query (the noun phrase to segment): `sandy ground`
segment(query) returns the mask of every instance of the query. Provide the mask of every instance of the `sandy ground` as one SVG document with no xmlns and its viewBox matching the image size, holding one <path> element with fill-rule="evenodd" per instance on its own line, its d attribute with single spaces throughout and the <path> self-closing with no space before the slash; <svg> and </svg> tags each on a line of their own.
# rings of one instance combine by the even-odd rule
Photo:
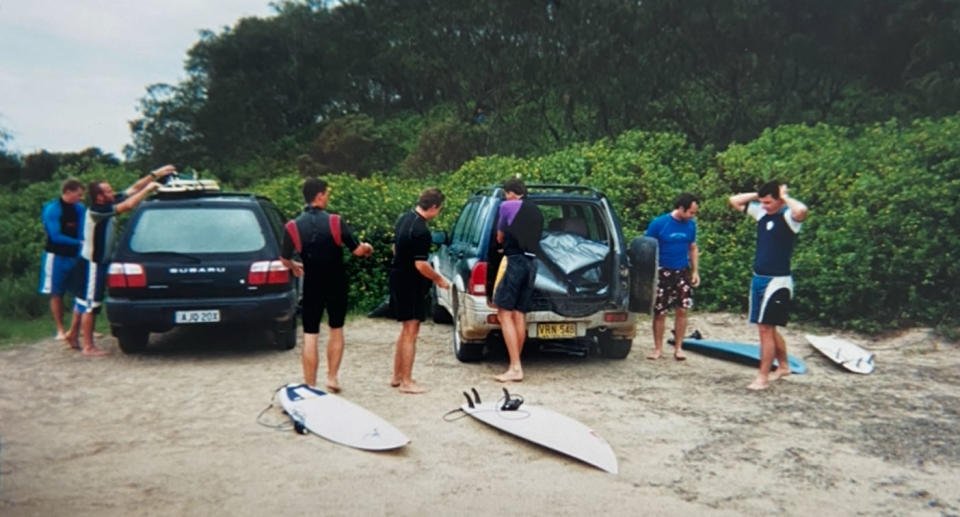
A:
<svg viewBox="0 0 960 517">
<path fill-rule="evenodd" d="M 551 407 L 586 423 L 611 444 L 619 459 L 620 475 L 612 475 L 495 430 L 469 418 L 446 422 L 440 416 L 461 403 L 461 391 L 474 385 L 488 399 L 500 394 L 492 377 L 506 366 L 502 356 L 478 364 L 460 364 L 451 352 L 449 325 L 423 325 L 414 376 L 431 391 L 421 396 L 401 395 L 388 386 L 397 323 L 359 318 L 348 323 L 342 395 L 388 419 L 413 439 L 408 447 L 389 453 L 365 452 L 256 423 L 277 387 L 300 378 L 299 350 L 280 352 L 263 345 L 268 336 L 244 331 L 228 337 L 195 330 L 152 336 L 149 352 L 138 357 L 120 354 L 112 337 L 101 342 L 114 353 L 107 358 L 85 359 L 52 340 L 0 351 L 0 515 L 587 515 L 861 515 L 959 515 L 960 507 L 960 348 L 920 329 L 876 340 L 854 335 L 845 336 L 877 353 L 878 371 L 866 377 L 841 370 L 803 342 L 803 328 L 790 327 L 785 333 L 791 353 L 806 360 L 809 374 L 790 376 L 762 394 L 745 391 L 755 372 L 750 367 L 689 352 L 687 361 L 648 361 L 647 321 L 626 361 L 532 352 L 525 360 L 526 382 L 510 386 L 529 403 Z M 691 324 L 709 338 L 756 342 L 756 331 L 739 315 L 693 313 Z M 260 419 L 268 423 L 284 423 L 284 415 L 272 407 Z"/>
</svg>

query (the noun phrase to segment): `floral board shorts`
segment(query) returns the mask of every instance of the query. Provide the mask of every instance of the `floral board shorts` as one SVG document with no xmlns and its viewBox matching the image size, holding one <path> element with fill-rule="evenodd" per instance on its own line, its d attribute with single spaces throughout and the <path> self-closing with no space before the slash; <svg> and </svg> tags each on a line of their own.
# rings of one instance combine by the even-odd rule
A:
<svg viewBox="0 0 960 517">
<path fill-rule="evenodd" d="M 666 313 L 670 308 L 681 308 L 688 309 L 693 306 L 693 288 L 691 284 L 689 268 L 679 269 L 662 268 L 658 268 L 658 283 L 657 296 L 653 312 L 658 315 Z"/>
</svg>

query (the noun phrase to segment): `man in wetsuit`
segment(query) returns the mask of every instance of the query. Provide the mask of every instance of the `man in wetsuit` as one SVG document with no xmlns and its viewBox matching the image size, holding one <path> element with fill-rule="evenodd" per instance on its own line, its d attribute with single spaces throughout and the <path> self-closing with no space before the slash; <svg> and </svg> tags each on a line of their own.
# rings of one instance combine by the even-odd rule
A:
<svg viewBox="0 0 960 517">
<path fill-rule="evenodd" d="M 86 356 L 100 356 L 109 354 L 106 350 L 96 347 L 93 342 L 93 334 L 95 319 L 104 299 L 109 256 L 113 235 L 114 216 L 132 210 L 152 191 L 161 186 L 158 181 L 177 171 L 172 165 L 167 165 L 151 172 L 120 193 L 116 193 L 108 181 L 95 181 L 90 183 L 87 188 L 89 206 L 86 211 L 83 226 L 83 243 L 80 253 L 81 259 L 79 265 L 84 285 L 81 296 L 77 297 L 76 308 L 82 315 L 80 328 L 82 353 Z"/>
<path fill-rule="evenodd" d="M 536 204 L 525 198 L 527 192 L 524 183 L 519 178 L 512 178 L 503 183 L 506 200 L 501 203 L 498 214 L 497 241 L 502 245 L 504 256 L 501 262 L 493 292 L 493 302 L 496 308 L 509 358 L 508 370 L 494 378 L 500 382 L 519 382 L 523 380 L 523 372 L 520 358 L 526 337 L 526 326 L 525 313 L 530 311 L 537 270 L 536 256 L 541 255 L 540 242 L 543 226 L 543 217 Z"/>
<path fill-rule="evenodd" d="M 305 180 L 302 190 L 307 206 L 303 213 L 294 220 L 287 223 L 280 260 L 298 277 L 303 276 L 302 321 L 304 332 L 304 343 L 302 353 L 302 366 L 305 384 L 315 387 L 317 378 L 319 326 L 325 309 L 327 313 L 329 333 L 327 348 L 327 366 L 326 387 L 333 392 L 339 392 L 341 388 L 338 377 L 344 346 L 343 328 L 347 311 L 348 285 L 342 250 L 346 246 L 356 257 L 369 257 L 374 251 L 369 243 L 361 243 L 354 237 L 349 226 L 336 214 L 329 213 L 325 210 L 329 199 L 330 191 L 326 182 L 315 178 Z M 294 251 L 299 254 L 302 262 L 293 261 Z"/>
<path fill-rule="evenodd" d="M 791 373 L 787 359 L 786 343 L 775 327 L 787 325 L 794 283 L 790 267 L 791 258 L 797 236 L 808 211 L 806 205 L 788 195 L 786 186 L 776 181 L 771 181 L 761 186 L 758 191 L 739 194 L 729 197 L 729 204 L 735 209 L 746 213 L 757 221 L 757 243 L 750 294 L 750 322 L 758 325 L 761 348 L 761 361 L 757 377 L 747 388 L 753 390 L 767 389 L 770 381 L 782 378 Z M 778 361 L 778 367 L 772 374 L 770 370 L 775 356 Z"/>
<path fill-rule="evenodd" d="M 78 256 L 82 242 L 80 238 L 85 211 L 84 205 L 80 202 L 84 193 L 83 183 L 73 177 L 63 182 L 60 197 L 45 204 L 42 211 L 42 220 L 46 234 L 46 241 L 43 254 L 40 281 L 38 293 L 50 295 L 50 308 L 56 327 L 56 340 L 66 340 L 72 348 L 79 349 L 76 341 L 77 331 L 81 317 L 75 310 L 68 333 L 64 328 L 63 317 L 63 296 L 68 290 L 76 296 L 80 289 L 77 266 Z"/>
<path fill-rule="evenodd" d="M 415 355 L 415 348 L 421 322 L 425 320 L 427 295 L 432 281 L 440 289 L 449 289 L 449 283 L 431 267 L 427 259 L 432 241 L 426 222 L 438 216 L 444 201 L 444 195 L 437 189 L 428 189 L 421 193 L 415 208 L 400 217 L 395 225 L 394 246 L 394 258 L 390 274 L 390 307 L 394 317 L 403 325 L 397 341 L 393 373 L 390 384 L 403 393 L 418 394 L 427 392 L 412 379 L 412 371 Z"/>
</svg>

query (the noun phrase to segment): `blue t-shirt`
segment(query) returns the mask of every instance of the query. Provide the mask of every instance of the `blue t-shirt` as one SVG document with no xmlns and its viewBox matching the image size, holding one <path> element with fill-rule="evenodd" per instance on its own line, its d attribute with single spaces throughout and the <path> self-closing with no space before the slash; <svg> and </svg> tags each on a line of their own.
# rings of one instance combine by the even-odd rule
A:
<svg viewBox="0 0 960 517">
<path fill-rule="evenodd" d="M 647 228 L 646 236 L 656 238 L 659 243 L 659 266 L 668 269 L 683 269 L 690 267 L 689 256 L 689 247 L 696 242 L 697 227 L 694 219 L 683 222 L 677 220 L 669 212 L 654 219 Z"/>
<path fill-rule="evenodd" d="M 791 274 L 790 262 L 797 234 L 801 228 L 801 224 L 793 219 L 791 211 L 788 207 L 784 207 L 778 212 L 772 215 L 767 214 L 763 209 L 760 203 L 752 202 L 747 206 L 747 213 L 758 221 L 757 228 L 757 245 L 754 266 L 754 273 L 763 276 L 786 276 Z"/>
</svg>

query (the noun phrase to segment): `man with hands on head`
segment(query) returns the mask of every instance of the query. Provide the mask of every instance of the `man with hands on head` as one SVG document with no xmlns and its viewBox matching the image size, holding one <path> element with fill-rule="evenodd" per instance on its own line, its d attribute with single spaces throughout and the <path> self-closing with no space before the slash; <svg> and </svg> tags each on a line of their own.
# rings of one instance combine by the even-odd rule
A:
<svg viewBox="0 0 960 517">
<path fill-rule="evenodd" d="M 790 374 L 785 341 L 777 330 L 777 326 L 785 326 L 788 320 L 794 283 L 790 267 L 791 256 L 802 222 L 806 219 L 808 210 L 805 204 L 789 196 L 787 186 L 777 181 L 770 181 L 761 186 L 758 191 L 733 195 L 728 200 L 732 208 L 746 213 L 757 221 L 757 243 L 750 294 L 750 322 L 758 325 L 761 348 L 761 361 L 756 379 L 747 388 L 753 390 L 766 389 L 771 381 L 783 378 Z M 777 370 L 770 372 L 774 356 L 778 362 Z"/>
<path fill-rule="evenodd" d="M 174 166 L 166 165 L 149 173 L 119 194 L 115 192 L 109 182 L 100 180 L 91 182 L 87 187 L 88 204 L 83 227 L 83 243 L 80 253 L 80 270 L 84 284 L 81 294 L 76 300 L 76 311 L 82 314 L 80 327 L 81 333 L 81 349 L 84 356 L 100 356 L 108 354 L 106 350 L 96 347 L 93 342 L 93 332 L 96 315 L 99 311 L 103 301 L 110 247 L 112 247 L 114 216 L 132 210 L 151 192 L 161 186 L 160 181 L 176 171 Z"/>
</svg>

